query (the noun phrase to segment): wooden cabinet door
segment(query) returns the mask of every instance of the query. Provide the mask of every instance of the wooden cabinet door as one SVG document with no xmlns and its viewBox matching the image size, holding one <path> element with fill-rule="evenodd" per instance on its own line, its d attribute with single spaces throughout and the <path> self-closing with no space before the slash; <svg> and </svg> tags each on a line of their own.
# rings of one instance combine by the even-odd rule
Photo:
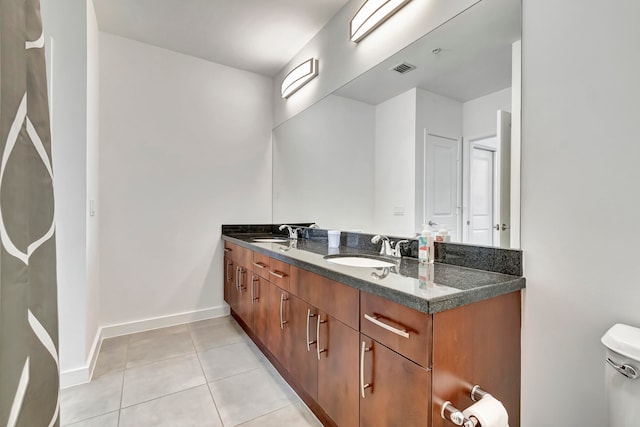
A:
<svg viewBox="0 0 640 427">
<path fill-rule="evenodd" d="M 235 311 L 251 330 L 253 328 L 253 302 L 251 298 L 251 272 L 245 266 L 241 266 L 236 270 L 237 290 L 237 303 Z"/>
<path fill-rule="evenodd" d="M 319 358 L 318 365 L 318 403 L 337 425 L 344 427 L 358 426 L 359 414 L 358 382 L 359 378 L 359 369 L 358 351 L 359 333 L 331 316 L 319 311 L 316 320 L 319 324 L 317 342 Z"/>
<path fill-rule="evenodd" d="M 318 360 L 316 348 L 317 339 L 316 332 L 317 309 L 294 296 L 290 294 L 291 312 L 291 333 L 292 339 L 290 371 L 296 380 L 315 401 L 317 398 L 318 370 Z"/>
<path fill-rule="evenodd" d="M 362 376 L 360 380 L 360 427 L 378 426 L 382 427 L 395 425 L 408 427 L 415 426 L 429 426 L 431 385 L 431 372 L 365 335 L 360 334 L 360 359 Z"/>
<path fill-rule="evenodd" d="M 233 260 L 229 254 L 224 256 L 224 299 L 229 305 L 232 309 L 236 309 L 237 305 L 236 296 L 237 298 L 236 281 L 235 283 L 236 278 L 235 274 L 236 270 L 236 266 Z"/>
<path fill-rule="evenodd" d="M 268 347 L 271 352 L 287 370 L 290 370 L 290 364 L 291 332 L 291 311 L 289 293 L 283 290 L 274 284 L 269 284 L 268 320 Z"/>
<path fill-rule="evenodd" d="M 269 306 L 269 282 L 262 277 L 254 273 L 251 279 L 251 285 L 250 294 L 253 304 L 253 326 L 255 334 L 263 344 L 268 344 L 268 328 Z"/>
<path fill-rule="evenodd" d="M 474 403 L 470 398 L 471 387 L 476 384 L 502 402 L 508 413 L 510 427 L 520 427 L 520 402 L 521 318 L 521 291 L 517 291 L 441 312 L 433 314 L 433 396 L 432 423 L 433 427 L 447 427 L 452 424 L 440 417 L 442 402 L 449 401 L 457 408 L 463 409 Z"/>
</svg>

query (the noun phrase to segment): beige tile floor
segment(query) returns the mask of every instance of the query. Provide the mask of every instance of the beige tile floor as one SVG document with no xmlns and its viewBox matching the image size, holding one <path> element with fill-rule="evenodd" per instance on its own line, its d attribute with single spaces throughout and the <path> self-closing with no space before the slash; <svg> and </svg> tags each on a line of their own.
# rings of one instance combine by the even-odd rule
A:
<svg viewBox="0 0 640 427">
<path fill-rule="evenodd" d="M 61 399 L 61 426 L 80 427 L 210 426 L 214 427 L 249 426 L 322 426 L 232 318 L 224 317 L 119 337 L 105 340 L 102 344 L 91 383 L 63 389 Z"/>
</svg>

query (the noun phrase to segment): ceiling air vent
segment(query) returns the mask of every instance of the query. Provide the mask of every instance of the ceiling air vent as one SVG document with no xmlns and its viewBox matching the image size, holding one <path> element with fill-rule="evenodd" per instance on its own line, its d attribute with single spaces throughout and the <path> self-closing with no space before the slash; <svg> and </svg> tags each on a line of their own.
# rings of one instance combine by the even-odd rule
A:
<svg viewBox="0 0 640 427">
<path fill-rule="evenodd" d="M 417 67 L 416 66 L 403 62 L 390 69 L 401 74 L 404 74 L 413 70 Z"/>
</svg>

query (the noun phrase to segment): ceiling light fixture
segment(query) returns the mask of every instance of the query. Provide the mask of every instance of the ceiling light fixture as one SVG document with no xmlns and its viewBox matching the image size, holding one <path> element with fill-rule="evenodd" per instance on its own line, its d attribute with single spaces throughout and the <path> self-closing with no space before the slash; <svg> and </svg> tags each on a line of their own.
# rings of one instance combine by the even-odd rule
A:
<svg viewBox="0 0 640 427">
<path fill-rule="evenodd" d="M 351 21 L 350 26 L 350 31 L 351 41 L 358 42 L 379 26 L 396 12 L 411 0 L 367 0 L 361 7 Z"/>
<path fill-rule="evenodd" d="M 318 75 L 318 60 L 314 58 L 311 58 L 299 65 L 287 74 L 283 81 L 281 88 L 281 94 L 282 98 L 287 98 L 290 96 Z"/>
</svg>

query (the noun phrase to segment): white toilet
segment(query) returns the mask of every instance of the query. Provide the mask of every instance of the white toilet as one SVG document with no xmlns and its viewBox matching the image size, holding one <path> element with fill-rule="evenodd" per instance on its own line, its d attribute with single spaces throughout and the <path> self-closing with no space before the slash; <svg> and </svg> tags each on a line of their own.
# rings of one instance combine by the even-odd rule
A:
<svg viewBox="0 0 640 427">
<path fill-rule="evenodd" d="M 607 412 L 607 427 L 635 427 L 640 426 L 640 328 L 620 324 L 616 324 L 607 331 L 601 340 L 606 347 L 605 385 Z"/>
</svg>

